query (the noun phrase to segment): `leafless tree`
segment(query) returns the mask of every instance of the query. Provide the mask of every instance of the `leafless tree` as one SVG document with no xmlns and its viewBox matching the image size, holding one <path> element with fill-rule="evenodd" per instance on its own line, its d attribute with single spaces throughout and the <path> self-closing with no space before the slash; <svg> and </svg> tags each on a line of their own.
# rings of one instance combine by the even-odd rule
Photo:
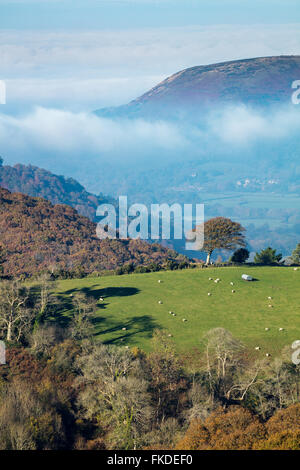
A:
<svg viewBox="0 0 300 470">
<path fill-rule="evenodd" d="M 204 340 L 206 364 L 205 369 L 207 375 L 210 393 L 212 401 L 218 398 L 225 405 L 231 402 L 242 401 L 244 400 L 248 391 L 256 384 L 260 381 L 260 373 L 263 368 L 263 363 L 259 360 L 250 366 L 246 361 L 244 355 L 244 347 L 242 343 L 233 337 L 231 333 L 222 328 L 216 328 L 211 330 L 205 335 Z"/>
<path fill-rule="evenodd" d="M 92 298 L 87 296 L 83 293 L 76 293 L 73 298 L 73 302 L 74 310 L 73 316 L 71 324 L 71 333 L 73 338 L 80 340 L 87 338 L 91 336 L 93 332 L 93 325 L 91 320 L 94 315 L 97 308 L 97 302 Z"/>
<path fill-rule="evenodd" d="M 144 378 L 137 359 L 128 351 L 123 348 L 118 348 L 101 345 L 95 345 L 87 355 L 83 355 L 77 362 L 82 376 L 77 383 L 86 385 L 79 396 L 79 403 L 86 418 L 97 420 L 105 426 L 109 434 L 112 445 L 118 448 L 136 448 L 138 440 L 142 433 L 147 427 L 151 419 L 152 412 L 150 404 L 150 396 L 147 391 L 148 385 Z"/>
<path fill-rule="evenodd" d="M 7 341 L 15 340 L 19 341 L 22 335 L 27 331 L 31 324 L 33 319 L 33 314 L 31 310 L 28 306 L 29 296 L 29 290 L 21 283 L 17 281 L 2 281 L 0 285 L 0 325 L 3 335 L 5 335 Z"/>
</svg>

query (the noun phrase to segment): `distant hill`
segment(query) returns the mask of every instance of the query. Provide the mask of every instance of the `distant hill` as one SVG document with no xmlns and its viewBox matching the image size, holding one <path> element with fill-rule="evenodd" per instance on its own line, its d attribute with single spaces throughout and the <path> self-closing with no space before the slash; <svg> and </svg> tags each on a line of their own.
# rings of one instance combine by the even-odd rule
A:
<svg viewBox="0 0 300 470">
<path fill-rule="evenodd" d="M 7 189 L 0 188 L 0 244 L 4 251 L 4 261 L 3 266 L 5 275 L 33 274 L 54 266 L 67 270 L 82 269 L 88 273 L 105 269 L 113 269 L 131 261 L 136 265 L 146 265 L 152 262 L 162 263 L 170 259 L 176 259 L 179 255 L 156 244 L 152 244 L 139 240 L 99 240 L 96 236 L 96 225 L 87 218 L 78 214 L 76 210 L 68 206 L 62 205 L 54 205 L 42 198 L 34 198 L 18 193 L 10 193 Z"/>
<path fill-rule="evenodd" d="M 94 221 L 96 220 L 96 210 L 99 205 L 107 202 L 116 203 L 113 199 L 101 194 L 97 196 L 86 191 L 82 185 L 74 179 L 56 175 L 44 169 L 29 165 L 18 164 L 14 166 L 2 165 L 0 159 L 0 186 L 12 192 L 20 192 L 33 197 L 41 197 L 46 199 L 54 204 L 64 204 L 69 205 L 76 209 L 78 213 L 87 217 Z"/>
<path fill-rule="evenodd" d="M 146 117 L 180 118 L 185 117 L 188 112 L 207 107 L 239 103 L 262 106 L 283 103 L 290 103 L 292 94 L 292 82 L 300 79 L 300 56 L 273 56 L 233 61 L 201 66 L 192 67 L 176 73 L 162 82 L 140 97 L 125 105 L 114 108 L 107 108 L 96 111 L 97 115 L 109 117 Z"/>
</svg>

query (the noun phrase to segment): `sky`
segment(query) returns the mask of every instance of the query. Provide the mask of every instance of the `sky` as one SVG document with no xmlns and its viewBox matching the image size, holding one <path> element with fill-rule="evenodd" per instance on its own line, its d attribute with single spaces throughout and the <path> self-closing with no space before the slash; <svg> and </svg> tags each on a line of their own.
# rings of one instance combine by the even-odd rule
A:
<svg viewBox="0 0 300 470">
<path fill-rule="evenodd" d="M 157 156 L 161 152 L 173 154 L 174 149 L 191 150 L 191 139 L 194 143 L 198 129 L 179 129 L 170 123 L 156 122 L 150 124 L 140 121 L 120 124 L 91 115 L 90 111 L 104 107 L 124 104 L 139 96 L 170 75 L 191 66 L 262 56 L 300 54 L 300 0 L 0 0 L 0 79 L 5 81 L 7 90 L 6 105 L 0 105 L 0 125 L 1 153 L 7 163 L 31 163 L 80 179 L 82 154 L 88 154 L 90 170 L 94 165 L 101 169 L 104 162 L 119 162 L 124 153 L 134 161 L 143 157 L 143 149 L 150 148 Z M 208 124 L 211 136 L 217 136 L 221 145 L 227 138 L 233 144 L 237 136 L 243 136 L 242 144 L 262 136 L 266 139 L 299 131 L 298 118 L 279 111 L 271 123 L 267 118 L 242 109 L 228 116 L 225 111 L 221 122 L 211 119 Z"/>
<path fill-rule="evenodd" d="M 182 69 L 193 66 L 237 59 L 261 56 L 287 54 L 298 54 L 300 50 L 300 0 L 0 0 L 0 79 L 7 82 L 7 100 L 6 113 L 39 105 L 77 111 L 90 110 L 126 103 L 145 92 L 165 78 Z"/>
<path fill-rule="evenodd" d="M 274 24 L 282 22 L 297 22 L 299 18 L 299 0 L 144 0 L 0 0 L 1 12 L 0 27 L 12 29 L 76 29 L 129 29 L 133 28 L 185 26 L 199 24 L 203 25 L 214 24 L 244 24 L 255 23 Z"/>
</svg>

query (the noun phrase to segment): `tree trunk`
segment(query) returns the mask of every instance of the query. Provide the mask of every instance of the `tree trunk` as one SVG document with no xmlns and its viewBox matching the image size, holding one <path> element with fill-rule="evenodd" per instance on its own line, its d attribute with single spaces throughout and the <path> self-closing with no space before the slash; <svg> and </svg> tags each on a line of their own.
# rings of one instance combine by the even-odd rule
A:
<svg viewBox="0 0 300 470">
<path fill-rule="evenodd" d="M 206 265 L 209 265 L 210 263 L 211 254 L 213 253 L 209 252 L 208 252 L 206 261 Z"/>
<path fill-rule="evenodd" d="M 10 322 L 8 323 L 7 332 L 7 341 L 11 341 L 12 331 L 11 325 L 12 326 Z"/>
</svg>

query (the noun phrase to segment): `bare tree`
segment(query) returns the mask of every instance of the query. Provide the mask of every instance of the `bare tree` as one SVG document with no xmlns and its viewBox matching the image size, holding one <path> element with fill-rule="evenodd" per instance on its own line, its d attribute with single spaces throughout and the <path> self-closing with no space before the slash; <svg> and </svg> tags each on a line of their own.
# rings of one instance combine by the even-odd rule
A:
<svg viewBox="0 0 300 470">
<path fill-rule="evenodd" d="M 66 440 L 65 429 L 62 416 L 56 408 L 59 399 L 56 394 L 56 390 L 47 389 L 47 400 L 43 395 L 43 385 L 39 384 L 37 388 L 33 384 L 16 377 L 10 382 L 3 385 L 0 391 L 0 450 L 37 450 L 56 449 L 65 444 Z"/>
<path fill-rule="evenodd" d="M 87 338 L 91 336 L 93 332 L 93 325 L 91 320 L 94 315 L 97 308 L 97 302 L 92 298 L 87 296 L 83 293 L 76 293 L 73 298 L 73 303 L 74 309 L 73 318 L 71 324 L 71 333 L 73 338 L 80 340 Z"/>
<path fill-rule="evenodd" d="M 147 390 L 148 384 L 144 377 L 138 361 L 130 352 L 123 348 L 110 347 L 102 345 L 96 345 L 85 355 L 78 360 L 79 369 L 82 375 L 78 382 L 82 391 L 79 396 L 79 401 L 85 417 L 101 423 L 106 429 L 112 446 L 125 449 L 136 448 L 138 440 L 149 424 L 152 414 L 150 403 L 150 396 Z"/>
<path fill-rule="evenodd" d="M 233 337 L 231 333 L 222 328 L 216 328 L 211 330 L 205 335 L 204 339 L 206 363 L 205 367 L 212 401 L 218 398 L 225 405 L 232 402 L 236 402 L 244 400 L 248 391 L 256 384 L 260 381 L 259 374 L 263 367 L 262 362 L 256 362 L 249 367 L 244 358 L 244 347 L 242 343 Z"/>
<path fill-rule="evenodd" d="M 31 325 L 33 317 L 33 314 L 30 308 L 28 308 L 29 292 L 27 288 L 21 283 L 17 281 L 3 281 L 0 285 L 0 327 L 3 333 L 6 337 L 7 342 L 13 339 L 19 341 L 21 337 Z"/>
<path fill-rule="evenodd" d="M 36 314 L 35 325 L 35 329 L 39 325 L 43 323 L 47 315 L 55 306 L 56 300 L 57 300 L 52 291 L 55 289 L 55 284 L 50 278 L 48 274 L 44 274 L 38 278 L 37 285 L 33 293 L 34 300 L 35 304 Z"/>
</svg>

